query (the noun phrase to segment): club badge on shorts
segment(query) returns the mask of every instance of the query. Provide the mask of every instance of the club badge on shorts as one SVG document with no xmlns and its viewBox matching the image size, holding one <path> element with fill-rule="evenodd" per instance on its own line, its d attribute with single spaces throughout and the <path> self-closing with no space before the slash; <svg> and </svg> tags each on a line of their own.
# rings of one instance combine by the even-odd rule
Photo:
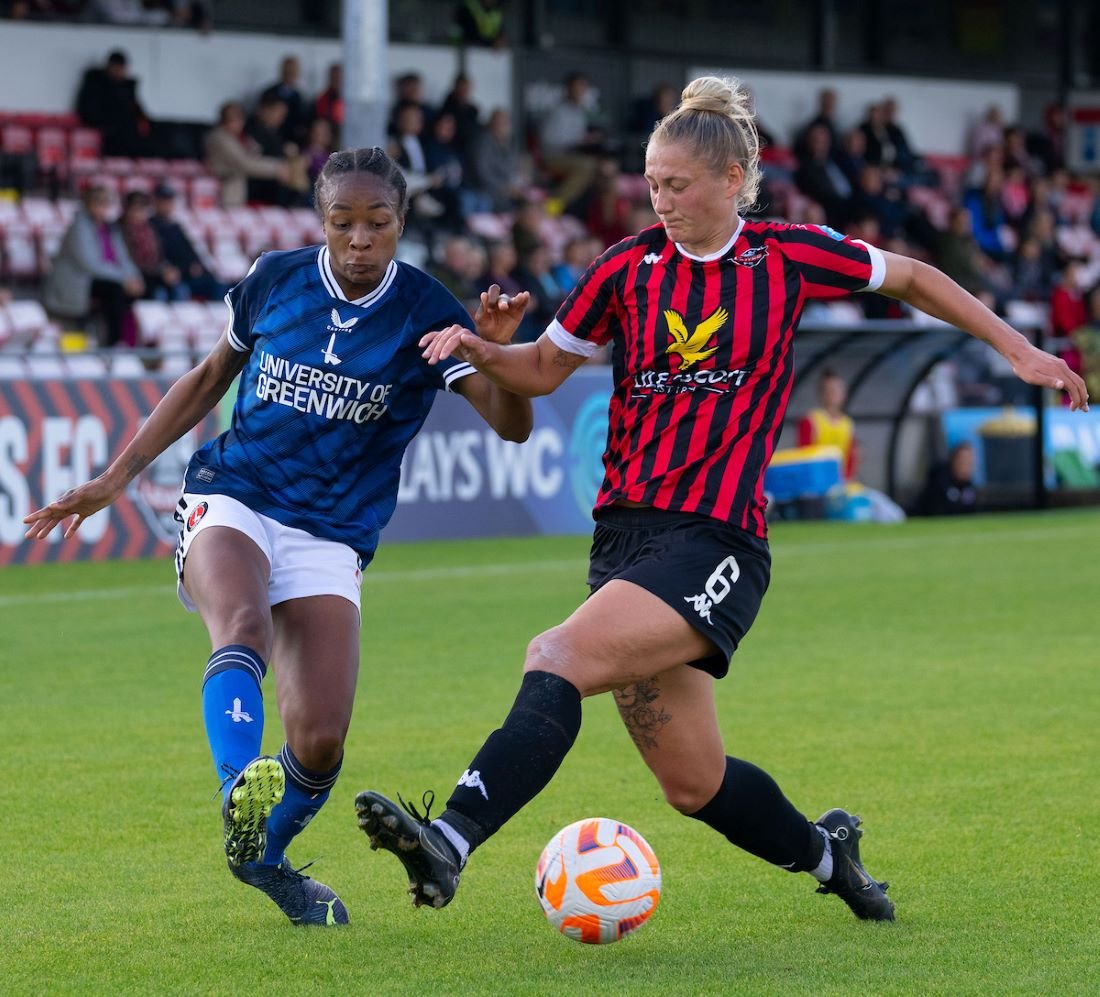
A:
<svg viewBox="0 0 1100 997">
<path fill-rule="evenodd" d="M 204 501 L 198 504 L 190 513 L 187 520 L 187 528 L 188 532 L 192 531 L 202 519 L 208 509 L 208 503 Z"/>
</svg>

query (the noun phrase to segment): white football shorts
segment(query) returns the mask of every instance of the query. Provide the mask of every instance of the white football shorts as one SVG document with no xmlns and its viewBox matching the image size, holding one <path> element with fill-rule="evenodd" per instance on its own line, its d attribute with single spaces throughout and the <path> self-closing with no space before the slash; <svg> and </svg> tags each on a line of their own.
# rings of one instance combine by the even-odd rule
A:
<svg viewBox="0 0 1100 997">
<path fill-rule="evenodd" d="M 183 586 L 184 565 L 191 544 L 199 533 L 214 525 L 237 530 L 251 539 L 264 554 L 270 565 L 268 601 L 271 606 L 293 599 L 322 595 L 336 595 L 345 598 L 359 609 L 362 577 L 358 554 L 346 544 L 316 537 L 302 530 L 284 525 L 251 509 L 234 498 L 224 495 L 183 493 L 177 507 L 177 517 L 182 523 L 176 552 L 177 594 L 184 607 L 191 613 L 197 609 Z"/>
</svg>

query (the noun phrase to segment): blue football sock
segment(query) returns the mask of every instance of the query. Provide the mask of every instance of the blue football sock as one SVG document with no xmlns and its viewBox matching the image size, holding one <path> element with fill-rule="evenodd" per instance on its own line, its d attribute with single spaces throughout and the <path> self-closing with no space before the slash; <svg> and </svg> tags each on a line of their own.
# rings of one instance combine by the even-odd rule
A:
<svg viewBox="0 0 1100 997">
<path fill-rule="evenodd" d="M 343 760 L 327 773 L 317 773 L 304 768 L 292 752 L 288 744 L 284 744 L 278 755 L 286 776 L 286 785 L 283 799 L 272 811 L 267 821 L 267 846 L 262 862 L 266 865 L 277 865 L 282 862 L 286 848 L 294 837 L 302 831 L 327 800 L 340 771 Z"/>
<path fill-rule="evenodd" d="M 205 728 L 218 777 L 224 783 L 223 792 L 228 793 L 234 778 L 249 762 L 260 754 L 264 720 L 264 712 L 261 685 L 267 666 L 255 651 L 243 645 L 228 645 L 216 650 L 210 657 L 203 681 L 202 697 Z"/>
</svg>

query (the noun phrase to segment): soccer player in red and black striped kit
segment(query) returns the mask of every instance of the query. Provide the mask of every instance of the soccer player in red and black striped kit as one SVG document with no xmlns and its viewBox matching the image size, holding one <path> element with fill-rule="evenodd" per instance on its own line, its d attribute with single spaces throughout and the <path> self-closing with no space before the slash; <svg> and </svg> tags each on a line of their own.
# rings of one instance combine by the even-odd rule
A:
<svg viewBox="0 0 1100 997">
<path fill-rule="evenodd" d="M 889 294 L 971 333 L 1000 351 L 1024 382 L 1067 391 L 1073 409 L 1087 409 L 1085 385 L 1062 361 L 1037 349 L 946 276 L 930 266 L 877 249 L 822 226 L 743 220 L 738 211 L 752 205 L 759 181 L 758 138 L 745 91 L 736 83 L 707 76 L 688 84 L 678 108 L 657 124 L 646 149 L 646 174 L 659 224 L 612 247 L 592 264 L 537 344 L 497 346 L 456 325 L 421 340 L 430 362 L 457 355 L 509 391 L 530 397 L 550 393 L 603 344 L 611 344 L 614 372 L 604 479 L 596 504 L 588 599 L 566 620 L 529 644 L 520 691 L 502 726 L 487 738 L 435 821 L 369 790 L 356 797 L 359 822 L 373 843 L 402 859 L 416 903 L 442 907 L 453 897 L 466 858 L 548 784 L 578 735 L 583 697 L 611 690 L 629 732 L 671 806 L 723 833 L 732 843 L 784 869 L 808 872 L 865 920 L 893 920 L 895 906 L 861 864 L 859 818 L 834 808 L 812 823 L 787 800 L 772 777 L 747 761 L 726 756 L 716 716 L 713 686 L 756 616 L 770 573 L 762 479 L 779 434 L 791 386 L 792 338 L 806 300 L 869 290 Z"/>
</svg>

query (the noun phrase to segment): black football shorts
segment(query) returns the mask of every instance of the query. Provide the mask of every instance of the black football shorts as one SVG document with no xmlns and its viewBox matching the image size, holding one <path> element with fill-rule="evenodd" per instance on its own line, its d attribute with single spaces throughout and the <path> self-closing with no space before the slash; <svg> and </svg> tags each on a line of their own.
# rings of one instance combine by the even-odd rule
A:
<svg viewBox="0 0 1100 997">
<path fill-rule="evenodd" d="M 597 511 L 587 582 L 593 593 L 613 578 L 635 583 L 668 604 L 718 647 L 720 653 L 688 663 L 721 679 L 728 672 L 730 658 L 756 617 L 770 578 L 770 553 L 766 542 L 744 531 L 707 516 L 652 509 L 611 506 Z"/>
</svg>

